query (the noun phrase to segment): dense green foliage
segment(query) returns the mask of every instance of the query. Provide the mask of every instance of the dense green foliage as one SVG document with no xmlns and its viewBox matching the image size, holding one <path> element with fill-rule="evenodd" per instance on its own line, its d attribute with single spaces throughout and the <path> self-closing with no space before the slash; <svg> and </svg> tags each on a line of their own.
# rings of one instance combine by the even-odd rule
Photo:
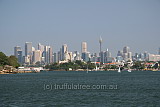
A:
<svg viewBox="0 0 160 107">
<path fill-rule="evenodd" d="M 145 68 L 145 64 L 144 66 L 143 62 L 139 61 L 138 61 L 134 62 L 134 63 L 132 67 L 133 68 L 139 70 L 140 70 Z"/>
<path fill-rule="evenodd" d="M 0 66 L 6 65 L 10 64 L 8 62 L 8 57 L 2 52 L 0 52 Z"/>
<path fill-rule="evenodd" d="M 80 61 L 77 60 L 77 61 L 65 63 L 59 64 L 60 63 L 55 63 L 49 64 L 45 66 L 46 69 L 55 70 L 69 70 L 70 67 L 72 70 L 83 69 L 88 69 L 92 70 L 96 68 L 96 66 L 93 62 L 92 64 L 89 60 L 87 63 Z M 145 62 L 146 61 L 135 61 L 134 63 L 133 61 L 133 66 L 129 67 L 132 69 L 141 70 L 143 70 L 147 68 L 148 69 L 156 69 L 160 68 L 160 66 L 159 68 L 160 62 L 157 63 L 149 61 Z M 103 69 L 105 70 L 114 69 L 112 70 L 118 69 L 118 66 L 116 65 L 107 65 L 103 66 L 102 64 Z M 127 63 L 126 62 L 123 67 L 120 68 L 122 69 L 128 69 Z M 153 66 L 151 65 L 147 66 L 146 67 L 145 63 L 152 63 L 155 65 Z"/>
<path fill-rule="evenodd" d="M 16 67 L 16 68 L 20 66 L 18 62 L 16 57 L 14 56 L 8 56 L 10 57 L 6 56 L 3 52 L 0 52 L 0 66 L 10 65 L 11 66 Z"/>
<path fill-rule="evenodd" d="M 78 61 L 65 63 L 60 64 L 56 63 L 50 64 L 45 66 L 46 69 L 55 70 L 67 70 L 65 71 L 69 70 L 70 67 L 72 70 L 83 69 L 88 69 L 86 68 L 90 69 L 94 69 L 96 67 L 95 64 L 94 64 L 90 62 L 85 63 L 85 62 L 80 61 L 76 60 Z"/>
</svg>

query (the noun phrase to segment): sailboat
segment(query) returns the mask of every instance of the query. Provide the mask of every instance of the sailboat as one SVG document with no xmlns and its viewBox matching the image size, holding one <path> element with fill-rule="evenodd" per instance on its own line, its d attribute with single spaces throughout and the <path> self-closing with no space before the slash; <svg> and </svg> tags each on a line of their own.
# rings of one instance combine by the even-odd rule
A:
<svg viewBox="0 0 160 107">
<path fill-rule="evenodd" d="M 88 72 L 88 65 L 87 67 L 87 74 Z"/>
<path fill-rule="evenodd" d="M 132 69 L 128 68 L 128 72 L 131 72 L 131 70 Z"/>
<path fill-rule="evenodd" d="M 121 73 L 120 67 L 119 66 L 118 72 Z"/>
<path fill-rule="evenodd" d="M 96 72 L 98 69 L 96 64 L 96 70 L 95 68 Z"/>
<path fill-rule="evenodd" d="M 131 69 L 128 69 L 128 72 L 131 72 Z"/>
</svg>

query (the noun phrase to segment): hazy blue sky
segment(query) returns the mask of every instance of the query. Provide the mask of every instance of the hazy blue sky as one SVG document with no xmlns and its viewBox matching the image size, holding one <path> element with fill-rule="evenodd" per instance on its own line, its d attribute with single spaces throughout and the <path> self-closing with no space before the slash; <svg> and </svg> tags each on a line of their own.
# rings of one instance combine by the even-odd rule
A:
<svg viewBox="0 0 160 107">
<path fill-rule="evenodd" d="M 0 0 L 0 50 L 9 55 L 13 54 L 13 47 L 18 45 L 23 47 L 24 52 L 24 45 L 25 41 L 32 42 L 36 49 L 39 42 L 45 45 L 49 45 L 53 46 L 54 52 L 59 50 L 62 45 L 66 43 L 68 46 L 70 51 L 76 50 L 80 51 L 82 41 L 86 41 L 88 44 L 88 51 L 93 52 L 99 52 L 99 45 L 98 41 L 101 34 L 103 41 L 103 50 L 109 49 L 114 55 L 126 45 L 130 47 L 132 52 L 142 52 L 147 51 L 151 53 L 157 53 L 158 49 L 160 46 L 160 0 Z"/>
</svg>

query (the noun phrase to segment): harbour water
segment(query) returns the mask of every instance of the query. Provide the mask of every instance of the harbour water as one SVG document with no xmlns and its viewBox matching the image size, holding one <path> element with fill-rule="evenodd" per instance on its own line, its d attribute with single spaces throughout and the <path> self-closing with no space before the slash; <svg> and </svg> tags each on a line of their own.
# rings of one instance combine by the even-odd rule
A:
<svg viewBox="0 0 160 107">
<path fill-rule="evenodd" d="M 0 75 L 0 107 L 17 107 L 21 106 L 25 107 L 31 106 L 35 107 L 39 107 L 69 106 L 73 107 L 77 106 L 96 107 L 107 106 L 116 107 L 114 106 L 121 107 L 128 107 L 132 106 L 134 107 L 138 106 L 151 107 L 158 107 L 160 104 L 160 72 L 158 71 L 155 72 L 151 71 L 134 71 L 130 73 L 124 71 L 120 73 L 116 71 L 90 71 L 87 73 L 84 71 L 49 71 L 47 72 L 33 73 L 11 74 L 6 74 Z M 89 88 L 83 87 L 80 89 L 73 87 L 66 87 L 72 85 L 76 86 L 79 85 L 84 85 L 89 86 Z M 102 89 L 101 85 L 106 85 L 107 87 L 106 89 Z M 61 86 L 58 88 L 54 88 L 55 84 Z M 62 87 L 63 84 L 65 87 Z M 91 86 L 95 86 L 94 88 Z"/>
</svg>

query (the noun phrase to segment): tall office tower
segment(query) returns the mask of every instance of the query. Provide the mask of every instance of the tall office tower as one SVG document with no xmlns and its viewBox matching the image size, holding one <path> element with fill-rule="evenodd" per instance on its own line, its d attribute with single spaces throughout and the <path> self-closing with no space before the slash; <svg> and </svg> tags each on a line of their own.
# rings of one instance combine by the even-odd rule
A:
<svg viewBox="0 0 160 107">
<path fill-rule="evenodd" d="M 130 53 L 130 48 L 127 46 L 126 45 L 123 49 L 123 58 L 125 61 L 132 60 L 132 53 Z"/>
<path fill-rule="evenodd" d="M 32 47 L 32 52 L 36 50 L 35 47 Z"/>
<path fill-rule="evenodd" d="M 56 53 L 54 53 L 53 63 L 54 61 L 54 63 L 58 63 L 58 54 Z"/>
<path fill-rule="evenodd" d="M 25 45 L 25 56 L 30 55 L 32 55 L 32 43 L 30 42 L 26 42 Z"/>
<path fill-rule="evenodd" d="M 68 50 L 67 44 L 63 44 L 65 45 L 62 45 L 62 60 L 65 60 L 65 53 L 69 51 Z"/>
<path fill-rule="evenodd" d="M 53 51 L 51 46 L 45 46 L 44 49 L 44 51 L 45 63 L 50 64 L 48 63 L 52 63 L 53 59 L 52 60 L 53 56 L 53 52 L 51 51 Z"/>
<path fill-rule="evenodd" d="M 128 53 L 130 49 L 128 46 L 125 46 L 123 49 L 123 53 Z"/>
<path fill-rule="evenodd" d="M 15 48 L 14 46 L 14 57 L 15 55 L 18 59 L 18 51 L 22 49 L 21 48 L 20 46 L 16 46 Z"/>
<path fill-rule="evenodd" d="M 111 57 L 112 59 L 111 55 L 111 52 L 109 52 L 108 48 L 104 53 L 104 63 L 111 62 Z"/>
<path fill-rule="evenodd" d="M 128 53 L 123 53 L 123 58 L 126 62 L 128 59 Z"/>
<path fill-rule="evenodd" d="M 105 51 L 101 51 L 100 54 L 100 62 L 103 64 L 105 61 Z"/>
<path fill-rule="evenodd" d="M 117 56 L 121 56 L 122 58 L 123 54 L 123 51 L 118 51 Z"/>
<path fill-rule="evenodd" d="M 23 59 L 22 55 L 22 51 L 20 46 L 16 46 L 15 48 L 14 46 L 14 54 L 16 58 L 17 58 L 19 63 L 22 64 L 23 60 L 21 59 Z"/>
<path fill-rule="evenodd" d="M 41 62 L 41 60 L 42 54 L 40 50 L 36 50 L 34 51 L 33 52 L 33 63 L 35 64 L 37 62 Z"/>
<path fill-rule="evenodd" d="M 64 61 L 72 61 L 72 52 L 67 52 L 67 50 L 64 54 Z"/>
<path fill-rule="evenodd" d="M 144 53 L 144 60 L 147 61 L 148 61 L 148 52 L 146 50 Z"/>
<path fill-rule="evenodd" d="M 77 61 L 75 60 L 81 60 L 81 56 L 79 52 L 78 51 L 74 51 L 73 56 L 73 60 Z"/>
<path fill-rule="evenodd" d="M 23 61 L 24 59 L 24 64 L 28 64 L 27 65 L 31 64 L 30 61 L 31 58 L 30 55 L 24 56 L 24 57 Z"/>
<path fill-rule="evenodd" d="M 128 52 L 128 56 L 129 60 L 132 60 L 132 52 Z"/>
<path fill-rule="evenodd" d="M 111 57 L 111 51 L 110 53 L 108 49 L 107 49 L 104 54 L 105 57 Z"/>
<path fill-rule="evenodd" d="M 90 61 L 90 53 L 88 52 L 84 53 L 82 53 L 82 57 L 83 61 L 87 62 Z"/>
<path fill-rule="evenodd" d="M 87 43 L 86 42 L 82 42 L 81 47 L 81 51 L 82 53 L 87 52 Z"/>
<path fill-rule="evenodd" d="M 137 53 L 135 53 L 135 60 L 138 60 L 139 56 L 139 54 Z"/>
<path fill-rule="evenodd" d="M 38 46 L 38 50 L 40 50 L 43 54 L 44 49 L 44 45 L 41 45 L 39 42 Z"/>
<path fill-rule="evenodd" d="M 160 55 L 160 47 L 159 50 L 158 54 Z"/>
<path fill-rule="evenodd" d="M 62 60 L 62 56 L 61 58 L 62 55 L 61 54 L 61 48 L 59 52 L 58 50 L 58 62 Z"/>
</svg>

